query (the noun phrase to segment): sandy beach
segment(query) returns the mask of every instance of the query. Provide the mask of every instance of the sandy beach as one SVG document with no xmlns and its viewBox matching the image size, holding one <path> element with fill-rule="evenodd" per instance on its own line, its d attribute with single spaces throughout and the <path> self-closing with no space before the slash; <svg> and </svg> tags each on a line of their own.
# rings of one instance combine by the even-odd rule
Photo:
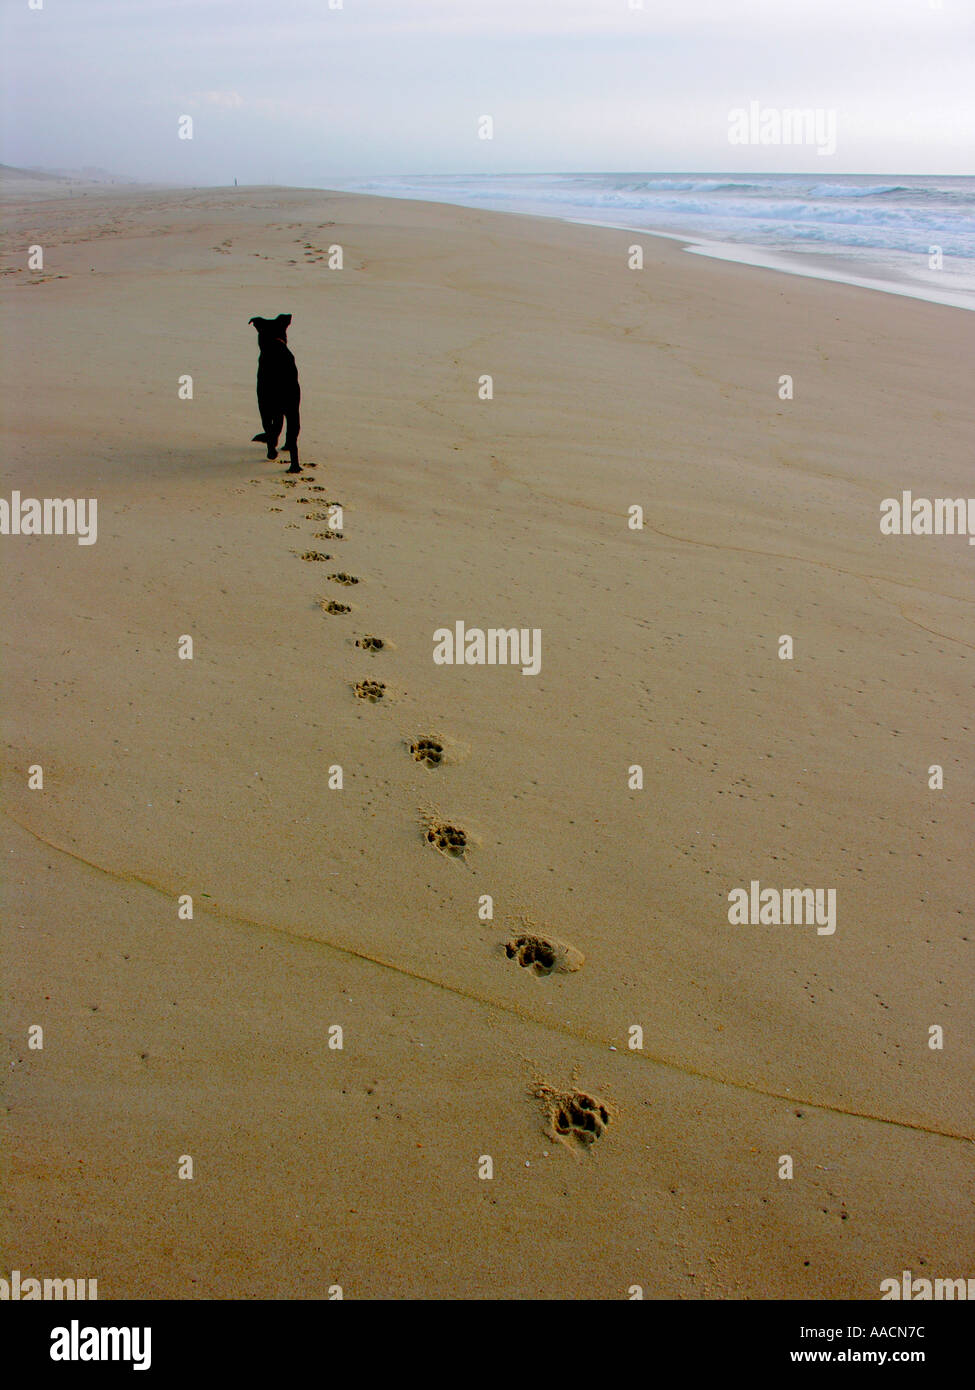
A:
<svg viewBox="0 0 975 1390">
<path fill-rule="evenodd" d="M 883 536 L 878 523 L 883 498 L 971 494 L 973 316 L 963 310 L 686 254 L 666 238 L 426 203 L 281 188 L 166 189 L 4 183 L 2 496 L 97 498 L 98 540 L 2 535 L 5 1270 L 98 1279 L 99 1298 L 345 1298 L 579 1299 L 873 1298 L 900 1271 L 970 1277 L 975 1221 L 973 1153 L 972 686 L 975 552 L 963 536 Z M 301 378 L 303 476 L 293 479 L 257 445 L 255 316 L 285 313 Z M 836 927 L 729 923 L 729 892 L 752 884 L 835 890 Z M 541 668 L 435 663 L 435 631 L 456 626 L 539 631 Z M 429 827 L 463 830 L 463 854 L 439 852 Z M 519 937 L 537 937 L 540 967 L 519 963 Z M 413 754 L 420 738 L 442 750 L 432 767 Z"/>
</svg>

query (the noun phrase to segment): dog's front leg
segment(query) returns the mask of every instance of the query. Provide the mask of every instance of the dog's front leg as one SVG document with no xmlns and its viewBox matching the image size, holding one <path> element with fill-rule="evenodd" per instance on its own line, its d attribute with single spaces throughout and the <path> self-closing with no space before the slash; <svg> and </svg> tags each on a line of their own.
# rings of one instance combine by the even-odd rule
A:
<svg viewBox="0 0 975 1390">
<path fill-rule="evenodd" d="M 266 457 L 270 460 L 274 460 L 279 456 L 277 447 L 280 434 L 284 422 L 282 416 L 276 416 L 265 420 L 265 440 L 267 448 Z"/>
</svg>

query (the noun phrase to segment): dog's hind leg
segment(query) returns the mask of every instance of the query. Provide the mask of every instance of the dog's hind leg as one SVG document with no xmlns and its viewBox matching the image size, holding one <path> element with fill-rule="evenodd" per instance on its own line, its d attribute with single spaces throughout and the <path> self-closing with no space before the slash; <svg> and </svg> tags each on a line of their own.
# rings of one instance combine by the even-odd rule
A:
<svg viewBox="0 0 975 1390">
<path fill-rule="evenodd" d="M 298 404 L 295 402 L 293 409 L 287 412 L 287 428 L 284 448 L 289 453 L 290 463 L 288 472 L 296 473 L 301 471 L 298 448 L 298 435 L 300 431 L 300 420 Z"/>
</svg>

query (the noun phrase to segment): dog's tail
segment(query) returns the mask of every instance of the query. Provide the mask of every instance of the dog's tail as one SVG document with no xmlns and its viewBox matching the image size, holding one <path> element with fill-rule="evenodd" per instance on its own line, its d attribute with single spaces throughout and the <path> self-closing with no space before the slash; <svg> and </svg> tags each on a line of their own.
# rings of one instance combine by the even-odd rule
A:
<svg viewBox="0 0 975 1390">
<path fill-rule="evenodd" d="M 266 433 L 261 433 L 254 436 L 252 442 L 258 442 L 267 443 L 267 437 Z"/>
</svg>

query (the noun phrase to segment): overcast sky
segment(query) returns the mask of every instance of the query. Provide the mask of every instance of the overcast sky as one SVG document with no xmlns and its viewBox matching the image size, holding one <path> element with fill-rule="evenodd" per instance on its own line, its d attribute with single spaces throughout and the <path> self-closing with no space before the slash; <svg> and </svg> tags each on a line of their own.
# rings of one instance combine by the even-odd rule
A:
<svg viewBox="0 0 975 1390">
<path fill-rule="evenodd" d="M 564 171 L 772 171 L 972 174 L 975 168 L 975 0 L 641 0 L 532 0 L 216 0 L 42 0 L 0 1 L 3 96 L 2 162 L 22 166 L 78 168 L 91 165 L 139 178 L 192 183 L 303 183 L 374 174 Z M 729 111 L 754 101 L 764 106 L 835 109 L 837 116 L 837 154 L 823 158 L 809 147 L 737 147 L 728 143 Z M 478 118 L 493 116 L 494 139 L 477 139 Z M 178 139 L 178 120 L 192 115 L 194 139 Z"/>
</svg>

